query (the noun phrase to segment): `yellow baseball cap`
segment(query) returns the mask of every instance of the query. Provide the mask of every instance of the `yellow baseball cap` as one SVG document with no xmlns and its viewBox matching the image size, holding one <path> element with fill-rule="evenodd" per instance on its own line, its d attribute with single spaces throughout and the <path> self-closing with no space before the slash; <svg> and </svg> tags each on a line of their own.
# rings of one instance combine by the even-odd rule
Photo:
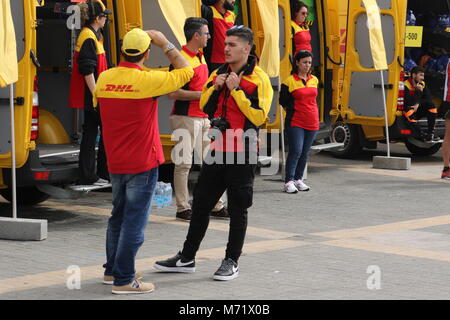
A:
<svg viewBox="0 0 450 320">
<path fill-rule="evenodd" d="M 148 49 L 150 45 L 151 39 L 149 35 L 146 32 L 139 28 L 134 28 L 126 34 L 123 39 L 122 46 L 122 52 L 129 56 L 136 56 L 145 53 Z"/>
</svg>

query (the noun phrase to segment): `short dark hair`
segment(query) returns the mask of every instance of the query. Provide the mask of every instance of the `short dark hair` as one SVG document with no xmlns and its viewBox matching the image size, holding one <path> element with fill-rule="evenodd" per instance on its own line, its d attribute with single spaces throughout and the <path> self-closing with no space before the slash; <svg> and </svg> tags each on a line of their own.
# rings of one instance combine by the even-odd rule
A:
<svg viewBox="0 0 450 320">
<path fill-rule="evenodd" d="M 130 56 L 125 53 L 122 50 L 121 53 L 124 58 L 126 62 L 135 63 L 137 63 L 142 60 L 147 51 L 150 49 L 150 45 L 149 48 L 143 53 L 139 55 L 135 56 Z M 131 53 L 129 54 L 137 53 L 138 51 L 139 50 L 132 49 L 128 49 L 127 52 Z"/>
<path fill-rule="evenodd" d="M 411 70 L 411 74 L 425 73 L 425 69 L 421 66 L 414 66 Z"/>
<path fill-rule="evenodd" d="M 188 42 L 193 38 L 194 34 L 200 32 L 203 25 L 208 25 L 208 21 L 207 20 L 203 18 L 194 17 L 190 17 L 186 19 L 184 26 L 184 32 L 186 39 L 187 43 Z"/>
<path fill-rule="evenodd" d="M 253 32 L 251 29 L 246 27 L 242 25 L 238 26 L 234 26 L 226 31 L 226 36 L 235 36 L 246 41 L 247 41 L 250 46 L 253 46 L 254 37 Z"/>
<path fill-rule="evenodd" d="M 217 0 L 202 0 L 202 4 L 207 6 L 211 6 L 216 4 L 219 1 Z"/>
<path fill-rule="evenodd" d="M 295 18 L 300 9 L 304 7 L 308 9 L 309 10 L 308 6 L 303 2 L 298 0 L 290 0 L 290 6 L 291 16 L 291 20 L 295 20 Z"/>
<path fill-rule="evenodd" d="M 298 69 L 297 62 L 304 58 L 310 57 L 313 58 L 313 54 L 310 51 L 306 50 L 300 50 L 295 54 L 293 64 L 293 69 L 292 73 L 296 74 L 298 73 Z"/>
</svg>

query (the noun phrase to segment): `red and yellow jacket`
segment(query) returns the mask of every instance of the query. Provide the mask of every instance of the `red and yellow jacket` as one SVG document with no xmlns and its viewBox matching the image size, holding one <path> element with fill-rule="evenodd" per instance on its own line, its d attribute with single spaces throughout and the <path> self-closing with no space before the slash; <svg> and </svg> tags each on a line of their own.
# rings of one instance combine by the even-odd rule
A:
<svg viewBox="0 0 450 320">
<path fill-rule="evenodd" d="M 222 117 L 224 114 L 224 105 L 226 112 L 225 117 L 229 124 L 232 134 L 222 134 L 222 139 L 217 139 L 211 143 L 211 150 L 226 152 L 247 152 L 250 145 L 257 146 L 257 135 L 252 137 L 254 141 L 243 141 L 243 135 L 247 129 L 254 129 L 257 134 L 261 125 L 265 123 L 271 106 L 273 95 L 273 91 L 270 80 L 266 73 L 258 66 L 256 66 L 256 57 L 250 56 L 247 64 L 239 74 L 244 71 L 241 81 L 238 88 L 231 91 L 229 91 L 225 84 L 221 91 L 214 90 L 215 81 L 218 75 L 231 72 L 227 63 L 213 72 L 204 87 L 200 102 L 200 108 L 212 118 Z"/>
<path fill-rule="evenodd" d="M 319 122 L 319 114 L 316 100 L 318 93 L 318 79 L 310 74 L 306 82 L 296 74 L 293 74 L 285 80 L 281 86 L 279 103 L 286 109 L 286 114 L 285 123 L 286 127 L 300 127 L 307 130 L 318 130 L 320 125 Z"/>
<path fill-rule="evenodd" d="M 83 28 L 78 38 L 73 59 L 73 65 L 70 84 L 69 101 L 69 106 L 73 108 L 83 109 L 86 108 L 92 108 L 92 95 L 86 84 L 84 76 L 88 75 L 93 73 L 96 80 L 100 74 L 108 68 L 103 42 L 100 31 L 96 32 L 92 27 L 88 26 Z"/>
<path fill-rule="evenodd" d="M 311 36 L 309 28 L 310 27 L 306 24 L 298 25 L 296 22 L 291 20 L 291 24 L 292 40 L 293 55 L 299 51 L 300 50 L 306 50 L 310 52 L 312 52 L 311 41 Z"/>
<path fill-rule="evenodd" d="M 181 88 L 185 90 L 196 91 L 202 91 L 204 85 L 208 79 L 208 68 L 205 59 L 201 51 L 197 53 L 191 51 L 185 46 L 183 46 L 181 53 L 188 61 L 194 71 L 194 76 L 191 81 Z M 199 107 L 199 100 L 185 101 L 180 100 L 176 100 L 173 107 L 172 114 L 177 115 L 181 115 L 193 117 L 207 117 L 207 114 L 202 111 Z M 174 69 L 171 65 L 170 70 Z"/>
<path fill-rule="evenodd" d="M 425 84 L 425 82 L 422 82 L 423 87 L 423 91 L 416 90 L 413 78 L 410 78 L 404 82 L 404 108 L 403 113 L 406 118 L 409 122 L 417 122 L 417 120 L 411 117 L 415 112 L 412 107 L 417 104 L 428 109 L 429 112 L 433 113 L 437 113 L 437 108 L 435 108 L 432 100 L 432 96 Z"/>
<path fill-rule="evenodd" d="M 102 122 L 102 132 L 108 164 L 109 172 L 117 174 L 129 174 L 145 172 L 160 165 L 165 161 L 159 135 L 158 120 L 158 109 L 156 97 L 175 91 L 180 88 L 191 79 L 194 73 L 191 67 L 176 69 L 170 72 L 156 71 L 144 71 L 136 64 L 125 62 L 120 62 L 119 66 L 106 71 L 99 76 L 94 94 L 94 106 L 99 102 Z"/>
<path fill-rule="evenodd" d="M 208 42 L 207 46 L 204 50 L 206 61 L 209 63 L 221 64 L 225 63 L 224 46 L 226 35 L 226 31 L 231 28 L 235 24 L 236 16 L 234 12 L 227 10 L 225 14 L 223 15 L 217 10 L 215 6 L 208 6 L 202 5 L 202 17 L 208 21 L 208 25 L 211 38 Z"/>
</svg>

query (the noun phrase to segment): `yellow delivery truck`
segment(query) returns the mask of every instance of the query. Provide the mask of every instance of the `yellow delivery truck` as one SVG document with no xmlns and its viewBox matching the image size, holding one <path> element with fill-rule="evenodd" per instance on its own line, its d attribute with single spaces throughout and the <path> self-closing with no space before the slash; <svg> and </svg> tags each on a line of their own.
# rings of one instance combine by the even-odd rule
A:
<svg viewBox="0 0 450 320">
<path fill-rule="evenodd" d="M 17 176 L 17 200 L 19 204 L 35 204 L 45 200 L 50 196 L 65 198 L 78 197 L 79 193 L 70 188 L 78 179 L 78 161 L 82 114 L 68 107 L 68 97 L 73 53 L 79 29 L 69 28 L 76 19 L 76 13 L 70 0 L 16 0 L 10 2 L 17 42 L 17 52 L 19 72 L 19 80 L 15 85 L 14 96 Z M 165 12 L 165 9 L 189 2 L 175 0 L 159 1 L 103 0 L 107 7 L 113 11 L 106 26 L 103 30 L 105 49 L 109 66 L 116 66 L 120 58 L 120 42 L 126 32 L 135 27 L 153 28 L 163 31 L 171 41 L 175 41 L 175 30 L 179 33 L 183 26 L 171 27 L 176 22 L 165 18 L 165 14 L 174 16 L 175 11 Z M 12 200 L 11 147 L 9 128 L 9 91 L 5 88 L 0 88 L 0 127 L 2 131 L 0 135 L 0 194 L 7 200 Z M 162 51 L 154 50 L 149 67 L 164 68 Z M 167 120 L 171 107 L 171 101 L 160 101 L 160 117 Z M 191 0 L 192 6 L 186 6 L 187 15 L 196 15 L 195 1 Z M 170 147 L 170 136 L 161 136 L 164 144 Z M 166 148 L 166 159 L 170 159 L 170 148 Z M 182 15 L 179 10 L 176 17 L 181 19 Z"/>
<path fill-rule="evenodd" d="M 384 118 L 384 110 L 381 89 L 380 72 L 374 69 L 370 47 L 367 23 L 367 16 L 362 0 L 349 0 L 347 1 L 327 1 L 334 9 L 332 15 L 333 19 L 339 22 L 341 74 L 339 81 L 339 101 L 337 109 L 332 110 L 331 115 L 337 120 L 332 127 L 331 137 L 333 141 L 343 142 L 345 147 L 333 152 L 339 156 L 350 157 L 360 152 L 362 148 L 376 148 L 378 142 L 386 143 L 386 136 Z M 407 78 L 409 69 L 405 64 L 405 52 L 409 55 L 410 50 L 409 45 L 406 41 L 407 23 L 407 10 L 415 9 L 418 16 L 435 15 L 449 13 L 448 1 L 438 0 L 430 4 L 420 0 L 376 0 L 380 9 L 383 34 L 388 66 L 388 70 L 383 71 L 385 81 L 387 114 L 389 127 L 390 142 L 403 142 L 411 153 L 418 155 L 430 155 L 436 153 L 441 146 L 441 141 L 430 143 L 423 142 L 411 128 L 402 114 L 404 99 L 404 82 Z M 429 44 L 426 31 L 431 39 L 432 31 L 424 26 L 420 32 L 420 37 L 424 36 L 423 41 L 417 45 L 422 51 L 426 51 Z M 435 135 L 443 137 L 445 130 L 445 123 L 442 118 L 438 118 L 435 129 Z M 440 108 L 442 96 L 437 89 L 433 91 L 436 107 Z M 426 79 L 427 85 L 431 85 L 432 75 L 427 68 Z M 427 120 L 421 119 L 418 124 L 423 131 L 427 126 Z M 445 81 L 432 87 L 443 87 Z M 419 35 L 414 34 L 414 39 Z"/>
<path fill-rule="evenodd" d="M 11 2 L 11 6 L 17 42 L 17 49 L 19 72 L 19 80 L 15 85 L 15 122 L 17 166 L 17 199 L 19 204 L 34 204 L 44 201 L 50 196 L 62 198 L 74 198 L 80 195 L 74 185 L 78 178 L 78 161 L 81 126 L 83 122 L 82 113 L 68 107 L 68 96 L 73 53 L 79 29 L 68 28 L 76 21 L 76 13 L 70 0 L 19 0 Z M 109 66 L 116 66 L 120 59 L 120 43 L 126 33 L 133 28 L 154 29 L 162 31 L 168 39 L 179 47 L 185 43 L 183 30 L 184 20 L 190 16 L 200 16 L 201 0 L 103 0 L 104 3 L 113 13 L 103 31 L 104 45 Z M 268 9 L 274 2 L 270 0 L 251 0 L 239 4 L 240 22 L 253 27 L 257 36 L 257 49 L 261 59 L 261 63 L 267 65 L 267 70 L 271 73 L 275 84 L 278 74 L 278 27 L 271 31 L 270 24 L 263 24 L 264 18 L 269 22 Z M 0 128 L 4 128 L 0 136 L 0 193 L 6 200 L 12 200 L 11 153 L 11 144 L 9 135 L 7 90 L 0 89 Z M 174 144 L 171 140 L 171 131 L 169 117 L 174 102 L 163 96 L 158 99 L 159 109 L 159 124 L 166 162 L 171 163 L 171 150 Z M 146 67 L 156 69 L 168 69 L 168 61 L 159 48 L 151 51 L 151 59 L 147 62 Z M 273 103 L 272 117 L 276 118 L 277 104 Z M 171 171 L 170 165 L 162 167 L 163 171 Z M 277 58 L 276 63 L 270 62 L 273 57 Z M 270 38 L 271 47 L 266 45 Z M 260 15 L 260 8 L 264 9 Z"/>
</svg>

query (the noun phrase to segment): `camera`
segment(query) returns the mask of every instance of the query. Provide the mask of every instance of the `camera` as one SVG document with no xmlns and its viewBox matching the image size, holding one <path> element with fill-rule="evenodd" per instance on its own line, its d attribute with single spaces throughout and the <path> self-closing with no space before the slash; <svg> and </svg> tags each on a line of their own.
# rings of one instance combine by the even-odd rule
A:
<svg viewBox="0 0 450 320">
<path fill-rule="evenodd" d="M 218 134 L 218 132 L 216 131 L 225 132 L 229 127 L 230 129 L 230 125 L 227 120 L 223 117 L 220 117 L 216 118 L 212 118 L 210 122 L 211 126 L 209 131 L 208 132 L 208 137 L 213 140 L 215 140 Z"/>
<path fill-rule="evenodd" d="M 216 129 L 222 132 L 224 132 L 231 127 L 228 121 L 223 117 L 218 117 L 216 118 L 211 119 L 210 123 L 211 125 L 211 129 Z"/>
</svg>

